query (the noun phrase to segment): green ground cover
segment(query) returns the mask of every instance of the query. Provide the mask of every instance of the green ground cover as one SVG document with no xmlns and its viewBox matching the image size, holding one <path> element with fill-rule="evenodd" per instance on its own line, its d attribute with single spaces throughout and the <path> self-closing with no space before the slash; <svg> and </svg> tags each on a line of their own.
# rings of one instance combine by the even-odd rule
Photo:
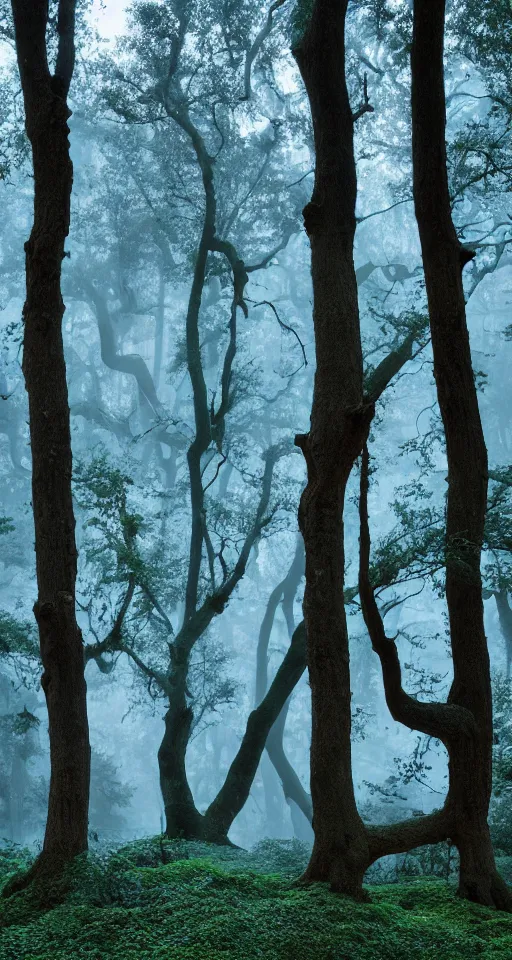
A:
<svg viewBox="0 0 512 960">
<path fill-rule="evenodd" d="M 137 842 L 112 853 L 80 858 L 70 875 L 64 901 L 60 890 L 45 890 L 37 901 L 26 892 L 0 902 L 0 960 L 229 960 L 447 960 L 512 960 L 512 917 L 458 900 L 453 884 L 429 879 L 368 887 L 369 901 L 361 904 L 333 894 L 322 884 L 305 890 L 293 882 L 304 854 L 299 845 L 262 844 L 252 854 L 195 844 L 162 842 L 158 840 Z M 0 856 L 0 883 L 25 862 L 22 851 L 15 858 L 9 851 Z"/>
</svg>

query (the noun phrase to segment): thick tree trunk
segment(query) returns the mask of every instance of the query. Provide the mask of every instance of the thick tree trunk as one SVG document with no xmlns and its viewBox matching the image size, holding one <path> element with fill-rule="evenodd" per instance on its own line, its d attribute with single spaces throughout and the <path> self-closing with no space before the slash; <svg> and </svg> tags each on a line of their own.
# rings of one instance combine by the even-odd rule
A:
<svg viewBox="0 0 512 960">
<path fill-rule="evenodd" d="M 411 61 L 412 75 L 413 181 L 415 208 L 420 235 L 428 301 L 437 393 L 446 439 L 448 466 L 448 487 L 446 533 L 446 594 L 449 616 L 454 678 L 447 703 L 466 709 L 475 720 L 473 731 L 448 743 L 450 779 L 449 803 L 452 815 L 452 837 L 460 852 L 460 894 L 478 902 L 510 909 L 512 902 L 509 892 L 497 873 L 487 825 L 492 769 L 492 701 L 488 649 L 484 628 L 480 564 L 487 499 L 487 457 L 477 400 L 466 319 L 461 269 L 473 254 L 461 247 L 452 222 L 446 163 L 445 130 L 446 121 L 443 66 L 445 0 L 415 0 Z"/>
<path fill-rule="evenodd" d="M 192 708 L 187 707 L 184 695 L 180 697 L 173 697 L 164 719 L 165 731 L 158 753 L 160 782 L 165 814 L 165 834 L 171 838 L 198 839 L 201 835 L 201 816 L 195 805 L 186 774 L 185 761 L 193 716 Z"/>
<path fill-rule="evenodd" d="M 34 611 L 38 623 L 43 669 L 42 685 L 48 705 L 51 766 L 48 816 L 42 853 L 34 868 L 37 875 L 58 869 L 87 848 L 90 752 L 88 730 L 82 637 L 75 618 L 75 587 L 77 558 L 71 487 L 72 462 L 67 387 L 61 327 L 64 310 L 60 282 L 65 239 L 68 234 L 73 171 L 69 154 L 67 93 L 74 65 L 74 3 L 61 0 L 58 13 L 59 44 L 55 76 L 50 75 L 46 55 L 47 3 L 43 0 L 12 0 L 16 46 L 24 98 L 27 134 L 32 146 L 34 177 L 34 222 L 29 241 L 25 244 L 27 292 L 23 314 L 24 324 L 23 369 L 28 396 L 33 470 L 32 483 L 38 596 Z"/>
<path fill-rule="evenodd" d="M 345 488 L 354 462 L 364 446 L 374 409 L 363 402 L 363 371 L 353 246 L 355 227 L 356 178 L 353 145 L 353 120 L 345 79 L 345 45 L 344 32 L 347 0 L 316 0 L 313 7 L 301 0 L 296 9 L 296 36 L 293 50 L 306 86 L 312 113 L 316 154 L 315 185 L 312 199 L 304 211 L 305 227 L 311 242 L 315 340 L 317 360 L 310 433 L 295 440 L 305 453 L 309 481 L 300 501 L 299 522 L 306 549 L 306 582 L 304 612 L 307 637 L 307 654 L 312 700 L 311 787 L 315 841 L 312 856 L 304 880 L 330 881 L 333 888 L 359 897 L 369 854 L 366 834 L 355 803 L 351 764 L 351 705 L 348 634 L 343 598 L 344 580 L 343 516 Z"/>
</svg>

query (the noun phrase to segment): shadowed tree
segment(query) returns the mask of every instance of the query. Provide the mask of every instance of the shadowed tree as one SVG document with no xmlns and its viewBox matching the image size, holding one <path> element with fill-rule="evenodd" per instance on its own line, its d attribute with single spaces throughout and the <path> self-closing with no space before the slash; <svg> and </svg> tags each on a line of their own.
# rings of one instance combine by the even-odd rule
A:
<svg viewBox="0 0 512 960">
<path fill-rule="evenodd" d="M 29 874 L 16 885 L 24 884 L 34 876 L 40 878 L 57 871 L 87 847 L 90 754 L 82 639 L 75 617 L 75 588 L 77 557 L 71 487 L 72 460 L 67 387 L 61 328 L 64 309 L 60 285 L 64 245 L 69 229 L 73 171 L 69 153 L 67 96 L 74 68 L 75 3 L 71 0 L 59 0 L 57 15 L 57 56 L 53 75 L 48 64 L 47 36 L 49 13 L 47 0 L 13 0 L 12 6 L 17 56 L 25 107 L 26 131 L 32 147 L 34 182 L 34 219 L 31 234 L 26 244 L 26 299 L 23 312 L 24 328 L 23 370 L 29 402 L 30 434 L 33 469 L 32 487 L 38 596 L 34 609 L 39 631 L 41 656 L 44 672 L 41 680 L 48 707 L 51 762 L 51 774 L 47 822 L 42 852 Z"/>
<path fill-rule="evenodd" d="M 333 889 L 361 897 L 364 869 L 381 856 L 452 837 L 461 857 L 459 892 L 469 899 L 508 910 L 511 905 L 510 893 L 496 870 L 487 822 L 491 786 L 492 712 L 489 660 L 484 630 L 480 562 L 487 502 L 487 457 L 480 421 L 466 322 L 461 270 L 474 255 L 461 246 L 452 223 L 446 165 L 443 54 L 445 0 L 415 0 L 412 58 L 413 176 L 415 209 L 420 233 L 429 309 L 438 400 L 445 431 L 448 460 L 448 495 L 445 548 L 446 588 L 455 676 L 447 704 L 422 703 L 404 692 L 396 646 L 386 636 L 369 577 L 369 536 L 367 507 L 368 461 L 366 440 L 376 397 L 364 392 L 356 282 L 353 260 L 356 186 L 352 125 L 362 112 L 351 113 L 345 79 L 345 2 L 318 0 L 313 4 L 299 3 L 296 8 L 294 52 L 306 86 L 312 113 L 316 153 L 315 185 L 312 199 L 304 211 L 305 227 L 311 242 L 315 337 L 317 360 L 310 433 L 296 439 L 305 456 L 309 478 L 298 513 L 306 550 L 306 584 L 304 607 L 312 701 L 311 786 L 315 843 L 304 881 L 329 880 Z M 443 741 L 449 752 L 450 790 L 442 811 L 388 827 L 364 828 L 355 803 L 351 768 L 349 647 L 344 605 L 343 503 L 348 476 L 364 446 L 360 504 L 361 536 L 359 593 L 365 621 L 382 666 L 387 703 L 395 719 Z"/>
<path fill-rule="evenodd" d="M 445 0 L 415 0 L 412 55 L 412 126 L 414 203 L 420 236 L 429 309 L 437 395 L 445 433 L 448 464 L 448 489 L 446 523 L 446 588 L 454 677 L 447 704 L 468 712 L 472 722 L 464 725 L 448 743 L 450 774 L 449 804 L 453 811 L 452 837 L 460 852 L 460 894 L 482 903 L 512 910 L 512 897 L 496 870 L 487 821 L 492 784 L 492 699 L 488 649 L 484 626 L 480 565 L 487 503 L 487 455 L 481 423 L 466 320 L 462 268 L 474 255 L 460 244 L 452 222 L 446 163 L 445 127 L 446 121 L 443 64 Z"/>
<path fill-rule="evenodd" d="M 346 0 L 319 0 L 312 6 L 302 1 L 296 7 L 293 51 L 303 78 L 311 107 L 316 153 L 315 182 L 312 198 L 304 210 L 304 225 L 310 239 L 314 301 L 313 314 L 317 363 L 309 434 L 295 438 L 306 459 L 308 482 L 301 499 L 298 517 L 306 551 L 306 582 L 304 600 L 304 617 L 307 639 L 307 657 L 312 697 L 311 783 L 315 843 L 305 879 L 330 881 L 334 889 L 358 895 L 368 860 L 368 841 L 355 801 L 351 765 L 351 717 L 348 631 L 344 603 L 343 511 L 346 485 L 353 465 L 366 440 L 374 408 L 363 399 L 363 365 L 353 251 L 355 229 L 356 177 L 353 143 L 354 122 L 345 79 L 345 32 Z"/>
</svg>

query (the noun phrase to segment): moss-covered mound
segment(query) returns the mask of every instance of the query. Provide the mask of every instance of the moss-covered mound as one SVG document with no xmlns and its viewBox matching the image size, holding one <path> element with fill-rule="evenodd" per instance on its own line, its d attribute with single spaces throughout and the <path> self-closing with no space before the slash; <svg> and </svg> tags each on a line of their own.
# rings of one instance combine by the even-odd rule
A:
<svg viewBox="0 0 512 960">
<path fill-rule="evenodd" d="M 271 859 L 269 847 L 250 855 L 187 844 L 147 842 L 121 849 L 108 857 L 86 857 L 76 864 L 69 878 L 66 899 L 52 909 L 26 892 L 0 902 L 0 960 L 172 960 L 331 960 L 510 960 L 512 956 L 512 918 L 457 899 L 453 888 L 436 880 L 369 888 L 371 901 L 362 905 L 332 894 L 322 884 L 306 890 L 293 885 L 289 871 L 301 853 L 299 847 L 281 846 L 281 873 L 258 873 Z"/>
</svg>

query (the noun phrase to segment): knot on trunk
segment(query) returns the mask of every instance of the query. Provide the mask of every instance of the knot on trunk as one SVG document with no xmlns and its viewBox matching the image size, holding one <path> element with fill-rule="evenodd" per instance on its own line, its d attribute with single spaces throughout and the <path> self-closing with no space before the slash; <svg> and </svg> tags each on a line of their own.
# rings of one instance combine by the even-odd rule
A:
<svg viewBox="0 0 512 960">
<path fill-rule="evenodd" d="M 459 255 L 460 259 L 461 269 L 468 263 L 476 257 L 476 252 L 468 248 L 461 245 L 459 249 Z"/>
<path fill-rule="evenodd" d="M 53 601 L 36 601 L 33 608 L 35 618 L 38 624 L 52 620 L 54 618 L 56 611 L 56 607 Z"/>
<path fill-rule="evenodd" d="M 227 603 L 225 596 L 218 594 L 213 594 L 209 599 L 210 606 L 212 607 L 216 614 L 222 614 Z"/>
<path fill-rule="evenodd" d="M 298 447 L 302 451 L 305 456 L 306 452 L 309 447 L 309 434 L 296 434 L 294 440 L 294 445 Z"/>
<path fill-rule="evenodd" d="M 314 201 L 310 201 L 304 208 L 302 212 L 303 214 L 305 231 L 309 236 L 322 224 L 323 214 L 322 206 Z"/>
<path fill-rule="evenodd" d="M 69 606 L 74 605 L 74 598 L 72 594 L 67 591 L 61 591 L 57 594 L 58 600 L 64 604 Z"/>
</svg>

